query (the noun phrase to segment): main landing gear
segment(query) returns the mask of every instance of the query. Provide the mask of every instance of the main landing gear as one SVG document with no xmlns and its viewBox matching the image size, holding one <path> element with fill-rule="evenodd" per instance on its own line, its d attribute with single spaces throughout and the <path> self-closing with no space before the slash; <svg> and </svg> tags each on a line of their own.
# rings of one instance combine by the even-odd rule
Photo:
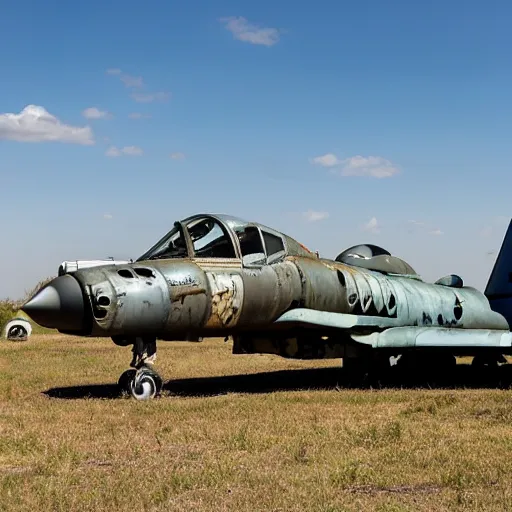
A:
<svg viewBox="0 0 512 512">
<path fill-rule="evenodd" d="M 160 394 L 163 386 L 162 378 L 159 375 L 153 368 L 156 357 L 156 339 L 136 337 L 135 339 L 126 339 L 112 338 L 116 345 L 123 346 L 133 345 L 132 351 L 133 357 L 130 364 L 131 368 L 122 373 L 118 381 L 118 384 L 122 391 L 129 394 L 134 398 L 138 400 L 149 400 Z"/>
</svg>

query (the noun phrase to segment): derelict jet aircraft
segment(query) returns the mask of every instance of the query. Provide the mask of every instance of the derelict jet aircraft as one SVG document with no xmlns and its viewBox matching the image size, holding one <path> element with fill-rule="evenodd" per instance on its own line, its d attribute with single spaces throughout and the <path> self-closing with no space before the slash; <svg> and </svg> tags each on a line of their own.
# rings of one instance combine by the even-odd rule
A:
<svg viewBox="0 0 512 512">
<path fill-rule="evenodd" d="M 162 381 L 154 369 L 157 340 L 200 341 L 203 337 L 232 336 L 234 354 L 265 353 L 300 359 L 343 358 L 343 365 L 356 370 L 372 367 L 373 362 L 412 353 L 421 354 L 419 359 L 435 365 L 455 364 L 455 356 L 470 355 L 477 364 L 497 364 L 505 354 L 512 354 L 512 336 L 510 332 L 512 285 L 512 222 L 509 227 L 484 294 L 473 288 L 464 286 L 461 278 L 455 275 L 446 276 L 433 283 L 425 283 L 405 261 L 374 245 L 358 245 L 345 250 L 335 260 L 323 259 L 290 237 L 260 224 L 225 215 L 199 214 L 175 223 L 173 229 L 136 261 L 66 261 L 59 267 L 59 275 L 36 293 L 22 308 L 38 324 L 65 333 L 83 336 L 110 337 L 117 346 L 134 346 L 131 367 L 120 376 L 119 385 L 137 399 L 150 399 L 161 391 Z"/>
</svg>

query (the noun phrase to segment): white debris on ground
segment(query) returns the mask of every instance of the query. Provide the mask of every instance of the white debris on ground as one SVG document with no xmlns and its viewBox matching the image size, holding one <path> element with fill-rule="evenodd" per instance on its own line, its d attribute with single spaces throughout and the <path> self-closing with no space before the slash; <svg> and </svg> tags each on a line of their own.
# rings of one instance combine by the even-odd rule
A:
<svg viewBox="0 0 512 512">
<path fill-rule="evenodd" d="M 3 329 L 2 336 L 6 339 L 13 341 L 24 341 L 28 339 L 32 332 L 32 327 L 29 321 L 22 318 L 15 318 L 8 322 Z"/>
</svg>

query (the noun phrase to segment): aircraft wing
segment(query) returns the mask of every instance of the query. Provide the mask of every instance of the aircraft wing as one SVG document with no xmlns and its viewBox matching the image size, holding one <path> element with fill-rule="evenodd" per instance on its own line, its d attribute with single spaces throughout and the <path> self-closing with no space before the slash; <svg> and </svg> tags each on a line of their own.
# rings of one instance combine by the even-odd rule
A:
<svg viewBox="0 0 512 512">
<path fill-rule="evenodd" d="M 338 313 L 301 308 L 296 308 L 286 312 L 275 321 L 276 324 L 286 324 L 312 328 L 325 327 L 339 329 L 351 329 L 357 327 L 365 327 L 384 328 L 397 327 L 402 325 L 398 319 L 385 317 L 356 315 L 344 313 Z"/>
<path fill-rule="evenodd" d="M 306 328 L 313 328 L 324 327 L 343 330 L 353 341 L 377 348 L 438 347 L 512 348 L 512 334 L 509 330 L 472 329 L 433 327 L 404 326 L 400 324 L 398 319 L 372 316 L 367 316 L 328 312 L 302 308 L 298 308 L 289 311 L 280 316 L 274 323 L 281 325 L 294 326 Z"/>
</svg>

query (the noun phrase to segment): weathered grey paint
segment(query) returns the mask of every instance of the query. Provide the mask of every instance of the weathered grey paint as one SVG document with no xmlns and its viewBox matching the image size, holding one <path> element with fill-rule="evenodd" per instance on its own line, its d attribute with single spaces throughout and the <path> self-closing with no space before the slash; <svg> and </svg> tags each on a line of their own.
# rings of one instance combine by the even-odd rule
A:
<svg viewBox="0 0 512 512">
<path fill-rule="evenodd" d="M 231 217 L 218 215 L 211 217 L 222 223 L 234 245 L 236 258 L 194 258 L 141 260 L 131 263 L 114 262 L 100 266 L 79 269 L 71 273 L 80 283 L 92 312 L 87 329 L 80 334 L 99 336 L 156 336 L 163 340 L 191 339 L 203 336 L 232 334 L 235 340 L 234 352 L 270 352 L 292 357 L 337 357 L 346 350 L 347 344 L 369 345 L 376 348 L 384 346 L 422 346 L 423 340 L 435 340 L 440 332 L 464 331 L 478 345 L 488 343 L 510 327 L 502 314 L 492 311 L 486 296 L 471 287 L 463 287 L 459 276 L 450 276 L 433 284 L 423 282 L 408 264 L 390 256 L 378 256 L 374 267 L 381 269 L 385 263 L 387 270 L 403 270 L 404 275 L 373 270 L 371 257 L 358 267 L 356 258 L 351 257 L 354 265 L 320 258 L 296 241 L 270 228 Z M 236 232 L 246 226 L 256 226 L 281 237 L 286 250 L 268 263 L 244 265 Z M 443 336 L 443 342 L 460 338 Z M 496 331 L 491 337 L 481 333 Z M 195 216 L 181 222 L 184 226 Z M 422 328 L 430 329 L 427 337 Z"/>
</svg>

